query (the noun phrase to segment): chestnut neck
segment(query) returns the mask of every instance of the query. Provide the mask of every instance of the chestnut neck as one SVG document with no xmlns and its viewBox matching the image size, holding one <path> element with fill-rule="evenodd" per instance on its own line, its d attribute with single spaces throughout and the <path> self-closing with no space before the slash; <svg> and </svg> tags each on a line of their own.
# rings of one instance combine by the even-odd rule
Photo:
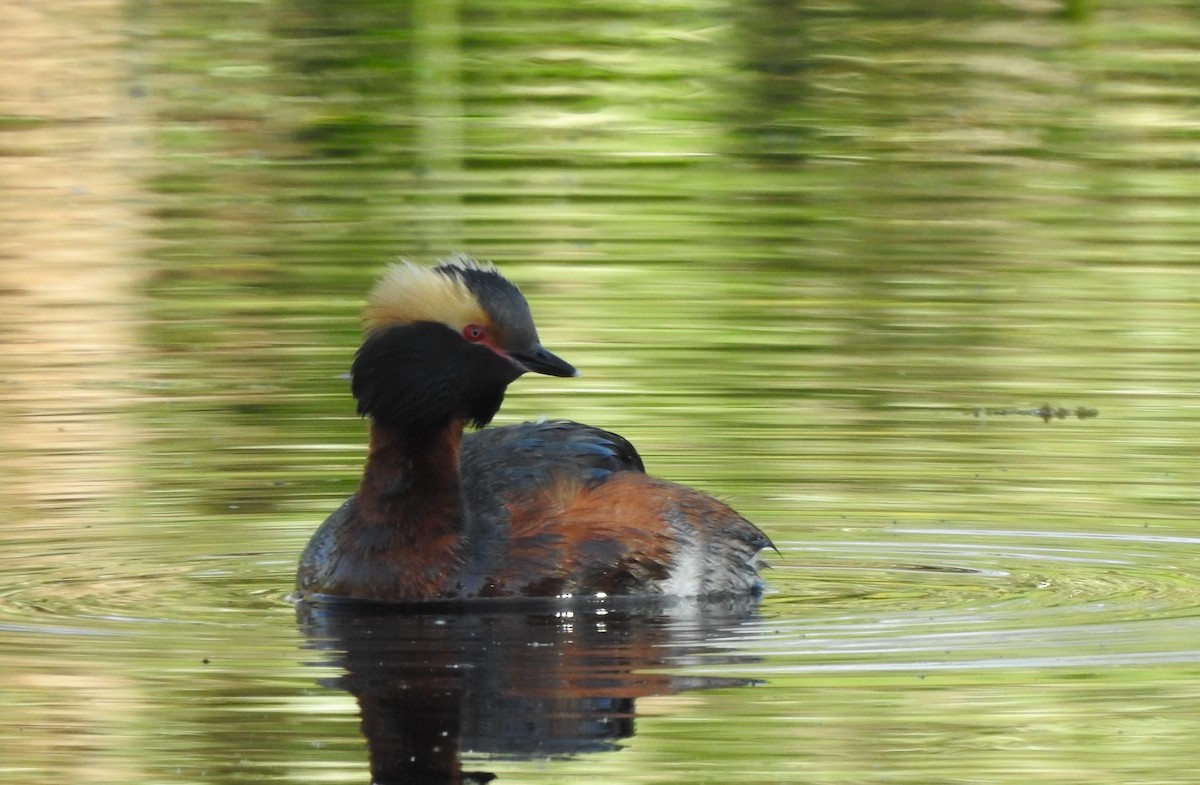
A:
<svg viewBox="0 0 1200 785">
<path fill-rule="evenodd" d="M 373 420 L 370 427 L 369 450 L 363 477 L 357 492 L 359 519 L 370 528 L 379 527 L 387 542 L 378 543 L 382 547 L 392 547 L 447 536 L 461 536 L 465 528 L 465 506 L 462 494 L 459 469 L 459 457 L 464 424 L 463 419 L 452 419 L 439 428 L 426 431 L 414 431 L 385 425 Z"/>
</svg>

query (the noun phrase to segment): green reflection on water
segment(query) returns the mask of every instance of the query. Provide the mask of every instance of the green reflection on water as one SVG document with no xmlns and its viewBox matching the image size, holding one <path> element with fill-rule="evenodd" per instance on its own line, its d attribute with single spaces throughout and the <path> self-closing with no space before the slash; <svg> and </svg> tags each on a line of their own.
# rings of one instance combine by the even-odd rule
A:
<svg viewBox="0 0 1200 785">
<path fill-rule="evenodd" d="M 363 780 L 363 757 L 351 700 L 317 684 L 284 601 L 296 555 L 314 525 L 356 484 L 364 429 L 341 379 L 357 343 L 360 300 L 375 272 L 398 254 L 428 260 L 460 248 L 495 260 L 529 294 L 546 343 L 585 371 L 582 380 L 524 379 L 512 388 L 501 422 L 546 415 L 590 421 L 632 437 L 654 471 L 726 497 L 782 544 L 762 624 L 744 635 L 767 687 L 649 699 L 627 752 L 551 764 L 496 763 L 505 780 L 929 782 L 1190 782 L 1194 744 L 1196 465 L 1195 371 L 1199 341 L 1195 174 L 1198 25 L 1186 3 L 930 3 L 859 9 L 790 4 L 459 5 L 194 3 L 24 17 L 21 41 L 57 41 L 94 72 L 32 49 L 13 59 L 14 83 L 49 85 L 40 98 L 12 90 L 0 113 L 7 205 L 3 296 L 11 300 L 2 409 L 12 424 L 0 453 L 9 482 L 0 584 L 0 692 L 12 712 L 0 724 L 0 771 L 26 782 L 121 781 Z M 966 409 L 1095 407 L 1098 419 L 973 418 Z"/>
</svg>

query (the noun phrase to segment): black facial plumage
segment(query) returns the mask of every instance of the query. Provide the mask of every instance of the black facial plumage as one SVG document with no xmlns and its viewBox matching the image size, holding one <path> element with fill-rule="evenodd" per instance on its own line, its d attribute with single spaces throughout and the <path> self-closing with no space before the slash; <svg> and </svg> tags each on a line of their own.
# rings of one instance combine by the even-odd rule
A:
<svg viewBox="0 0 1200 785">
<path fill-rule="evenodd" d="M 358 403 L 358 413 L 369 416 L 380 425 L 418 434 L 436 430 L 454 419 L 463 419 L 478 427 L 486 425 L 500 408 L 507 385 L 523 374 L 521 368 L 487 348 L 469 343 L 447 326 L 432 322 L 418 322 L 379 330 L 370 334 L 356 355 L 352 368 L 352 391 Z"/>
</svg>

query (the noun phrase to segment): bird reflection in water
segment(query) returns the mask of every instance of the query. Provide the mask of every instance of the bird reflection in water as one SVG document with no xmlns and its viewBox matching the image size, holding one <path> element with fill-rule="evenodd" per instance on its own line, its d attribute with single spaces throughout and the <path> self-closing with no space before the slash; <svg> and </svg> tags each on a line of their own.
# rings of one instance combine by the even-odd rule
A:
<svg viewBox="0 0 1200 785">
<path fill-rule="evenodd" d="M 329 654 L 320 662 L 340 668 L 344 673 L 323 683 L 352 693 L 360 706 L 361 726 L 368 745 L 373 784 L 453 785 L 490 782 L 493 773 L 462 770 L 461 753 L 513 759 L 542 759 L 609 750 L 634 733 L 636 698 L 700 689 L 751 685 L 752 680 L 671 674 L 662 670 L 686 664 L 703 650 L 705 665 L 748 661 L 712 644 L 755 616 L 755 602 L 641 602 L 608 600 L 565 605 L 548 600 L 433 605 L 405 606 L 344 602 L 299 604 L 298 615 L 310 647 Z"/>
</svg>

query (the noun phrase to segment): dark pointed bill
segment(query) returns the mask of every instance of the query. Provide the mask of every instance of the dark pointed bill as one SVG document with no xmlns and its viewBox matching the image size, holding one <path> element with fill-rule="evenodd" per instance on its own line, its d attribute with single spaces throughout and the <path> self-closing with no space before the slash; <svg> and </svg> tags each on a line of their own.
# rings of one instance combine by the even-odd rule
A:
<svg viewBox="0 0 1200 785">
<path fill-rule="evenodd" d="M 529 350 L 510 352 L 512 358 L 528 371 L 559 377 L 574 377 L 579 376 L 579 372 L 573 366 L 539 345 Z"/>
</svg>

